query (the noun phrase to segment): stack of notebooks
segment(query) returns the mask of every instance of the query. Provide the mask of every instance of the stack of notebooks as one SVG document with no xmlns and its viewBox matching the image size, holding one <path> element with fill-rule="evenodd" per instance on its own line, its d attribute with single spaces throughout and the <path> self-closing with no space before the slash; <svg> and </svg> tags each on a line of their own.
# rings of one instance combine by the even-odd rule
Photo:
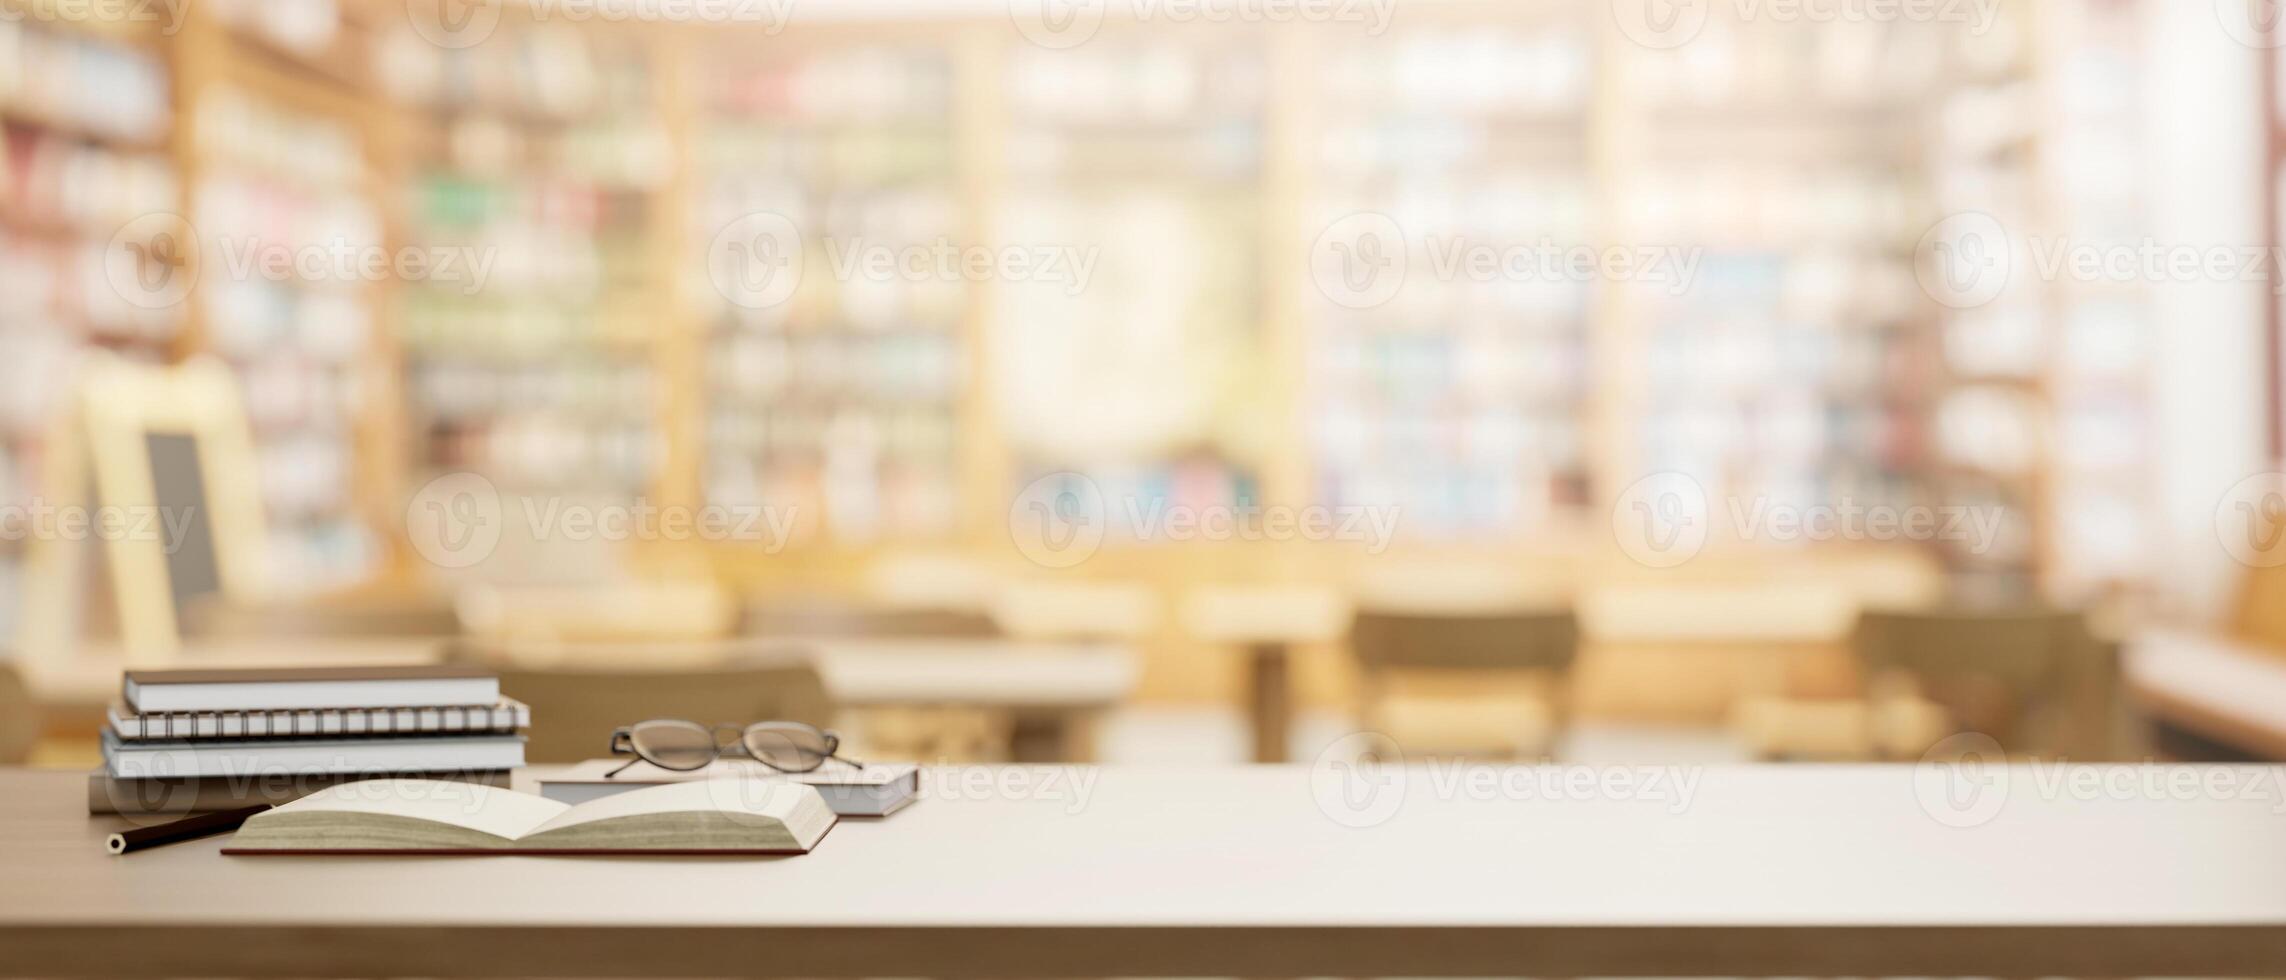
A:
<svg viewBox="0 0 2286 980">
<path fill-rule="evenodd" d="M 451 667 L 134 671 L 125 674 L 121 701 L 111 706 L 103 740 L 104 768 L 89 776 L 90 813 L 196 813 L 293 800 L 339 784 L 379 776 L 417 775 L 507 787 L 509 771 L 523 764 L 527 706 L 501 696 L 497 676 L 481 670 Z"/>
</svg>

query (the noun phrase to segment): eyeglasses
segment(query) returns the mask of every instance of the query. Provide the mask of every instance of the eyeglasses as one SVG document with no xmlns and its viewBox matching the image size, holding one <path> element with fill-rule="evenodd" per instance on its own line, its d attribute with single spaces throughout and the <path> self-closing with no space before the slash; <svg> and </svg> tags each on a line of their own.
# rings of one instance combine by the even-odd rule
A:
<svg viewBox="0 0 2286 980">
<path fill-rule="evenodd" d="M 611 779 L 639 761 L 672 771 L 702 770 L 724 755 L 743 754 L 775 770 L 790 773 L 812 773 L 831 758 L 862 769 L 862 763 L 839 756 L 840 738 L 836 733 L 798 722 L 766 721 L 745 726 L 725 725 L 708 726 L 684 720 L 651 720 L 613 731 L 609 748 L 614 757 L 632 753 L 636 758 L 604 775 Z M 727 730 L 735 735 L 726 741 L 722 736 Z"/>
</svg>

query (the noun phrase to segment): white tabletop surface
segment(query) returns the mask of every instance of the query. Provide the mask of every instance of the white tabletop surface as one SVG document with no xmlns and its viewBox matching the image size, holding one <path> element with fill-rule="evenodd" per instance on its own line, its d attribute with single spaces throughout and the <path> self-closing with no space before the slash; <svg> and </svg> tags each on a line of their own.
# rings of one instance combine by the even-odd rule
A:
<svg viewBox="0 0 2286 980">
<path fill-rule="evenodd" d="M 1055 969 L 1113 972 L 1160 953 L 1140 940 L 1230 939 L 1236 960 L 1175 960 L 1186 968 L 1331 969 L 1317 954 L 1349 929 L 1475 929 L 1485 943 L 1528 934 L 1546 966 L 1672 971 L 1694 962 L 1743 970 L 1763 963 L 1879 972 L 1912 966 L 2033 970 L 2088 961 L 1915 959 L 1927 955 L 1996 955 L 1950 931 L 1939 945 L 1818 947 L 1823 931 L 1920 926 L 2006 932 L 2012 956 L 2115 956 L 2139 969 L 2286 966 L 2286 768 L 1985 769 L 1979 781 L 1949 787 L 1918 767 L 1677 767 L 1650 784 L 1640 769 L 1409 768 L 1368 774 L 1297 766 L 1177 769 L 1054 767 L 931 770 L 924 800 L 882 821 L 844 820 L 810 856 L 774 859 L 380 858 L 221 857 L 217 839 L 109 858 L 98 843 L 118 822 L 85 817 L 80 774 L 0 772 L 0 866 L 12 869 L 0 894 L 0 944 L 43 942 L 43 927 L 157 928 L 205 925 L 346 929 L 366 938 L 405 928 L 601 927 L 764 930 L 831 926 L 878 938 L 931 928 L 1015 943 L 1103 936 L 1088 929 L 1141 930 L 1125 953 L 1095 937 Z M 2185 926 L 2240 926 L 2225 953 L 2210 935 L 2183 955 L 2238 959 L 2149 959 Z M 1771 936 L 1825 958 L 1701 960 Z M 852 969 L 930 971 L 889 945 Z M 1484 959 L 1441 961 L 1428 949 L 1420 970 L 1485 970 Z M 1665 936 L 1660 951 L 1611 941 L 1612 929 Z M 989 950 L 966 953 L 980 969 L 1017 969 Z"/>
</svg>

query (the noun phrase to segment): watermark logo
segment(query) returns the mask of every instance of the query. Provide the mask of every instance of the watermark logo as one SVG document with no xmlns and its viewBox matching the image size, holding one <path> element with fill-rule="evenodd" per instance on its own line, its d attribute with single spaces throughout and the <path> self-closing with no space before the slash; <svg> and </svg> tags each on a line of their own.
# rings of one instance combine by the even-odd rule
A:
<svg viewBox="0 0 2286 980">
<path fill-rule="evenodd" d="M 1320 812 L 1339 825 L 1356 829 L 1370 828 L 1385 823 L 1396 815 L 1406 799 L 1409 777 L 1401 749 L 1394 740 L 1380 733 L 1356 732 L 1337 739 L 1317 755 L 1310 770 L 1311 794 Z"/>
<path fill-rule="evenodd" d="M 133 306 L 161 310 L 181 305 L 205 277 L 219 276 L 233 282 L 390 282 L 458 283 L 464 296 L 482 292 L 488 283 L 498 256 L 497 248 L 468 245 L 387 247 L 343 238 L 289 245 L 248 235 L 206 236 L 179 214 L 154 211 L 125 222 L 112 236 L 104 254 L 104 272 L 114 293 Z"/>
<path fill-rule="evenodd" d="M 426 561 L 442 569 L 468 568 L 487 560 L 499 546 L 506 523 L 501 499 L 496 487 L 488 479 L 473 473 L 453 473 L 432 480 L 415 494 L 407 509 L 406 524 L 413 547 Z"/>
<path fill-rule="evenodd" d="M 1707 25 L 1713 0 L 1612 0 L 1611 8 L 1616 24 L 1625 36 L 1638 45 L 1652 50 L 1672 50 L 1695 40 Z"/>
<path fill-rule="evenodd" d="M 2214 520 L 2218 541 L 2233 559 L 2249 567 L 2268 568 L 2286 565 L 2286 473 L 2270 472 L 2248 477 L 2233 486 L 2217 505 Z"/>
<path fill-rule="evenodd" d="M 1709 499 L 1704 487 L 1690 476 L 1675 471 L 1653 474 L 1631 484 L 1619 496 L 1610 515 L 1615 539 L 1623 552 L 1639 563 L 1652 568 L 1674 567 L 1690 561 L 1704 548 L 1711 526 Z"/>
<path fill-rule="evenodd" d="M 1031 43 L 1043 48 L 1058 50 L 1074 48 L 1089 41 L 1100 28 L 1105 15 L 1106 0 L 1011 0 L 1010 16 L 1019 33 Z"/>
<path fill-rule="evenodd" d="M 1386 214 L 1359 211 L 1334 221 L 1315 239 L 1310 254 L 1312 279 L 1322 295 L 1340 307 L 1361 310 L 1384 305 L 1397 297 L 1415 270 L 1444 283 L 1549 283 L 1581 285 L 1597 282 L 1638 282 L 1664 285 L 1671 296 L 1689 291 L 1702 255 L 1701 249 L 1679 246 L 1592 246 L 1544 238 L 1534 241 L 1483 241 L 1464 234 L 1409 234 L 1404 226 Z"/>
<path fill-rule="evenodd" d="M 1096 246 L 1014 244 L 987 246 L 960 244 L 944 237 L 928 241 L 894 243 L 855 237 L 823 237 L 814 256 L 823 260 L 823 273 L 842 283 L 865 281 L 914 285 L 995 281 L 1014 283 L 1046 283 L 1060 286 L 1066 295 L 1078 295 L 1089 286 L 1101 251 Z M 793 219 L 775 211 L 759 211 L 745 215 L 723 227 L 710 244 L 707 261 L 708 274 L 718 292 L 731 304 L 748 309 L 768 309 L 793 298 L 806 276 L 815 272 L 804 236 Z"/>
<path fill-rule="evenodd" d="M 139 216 L 123 224 L 110 239 L 102 256 L 105 278 L 116 295 L 133 306 L 148 310 L 171 309 L 182 303 L 196 286 L 202 271 L 200 241 L 193 226 L 178 213 L 156 212 Z"/>
<path fill-rule="evenodd" d="M 1941 305 L 1956 309 L 1980 307 L 1996 300 L 2006 288 L 2013 274 L 2013 247 L 2007 230 L 1996 218 L 1981 212 L 1963 212 L 1949 216 L 1931 227 L 1919 242 L 1916 252 L 1916 274 L 1924 292 Z"/>
<path fill-rule="evenodd" d="M 2286 33 L 2280 30 L 2282 20 L 2286 20 L 2286 0 L 2213 0 L 2214 13 L 2222 29 L 2232 40 L 2246 47 L 2261 49 L 2274 49 L 2286 43 Z"/>
<path fill-rule="evenodd" d="M 1726 0 L 1727 13 L 1736 21 L 1782 24 L 1858 24 L 1941 23 L 1965 25 L 1968 32 L 1980 36 L 1990 31 L 1999 14 L 1999 0 Z M 1620 32 L 1639 45 L 1654 50 L 1674 50 L 1700 37 L 1707 26 L 1715 7 L 1714 0 L 1615 0 L 1612 10 Z"/>
<path fill-rule="evenodd" d="M 802 278 L 804 258 L 803 236 L 794 222 L 783 214 L 767 211 L 750 213 L 726 225 L 714 238 L 708 250 L 708 274 L 719 294 L 734 305 L 748 309 L 766 309 L 780 305 L 793 296 Z"/>
<path fill-rule="evenodd" d="M 501 16 L 501 6 L 487 0 L 406 0 L 407 19 L 413 30 L 424 40 L 440 48 L 459 50 L 473 47 L 489 39 L 497 29 Z"/>
<path fill-rule="evenodd" d="M 1651 475 L 1629 486 L 1616 501 L 1611 516 L 1615 538 L 1625 554 L 1648 567 L 1665 568 L 1684 564 L 1700 554 L 1717 522 L 1742 540 L 1787 544 L 1839 541 L 1882 542 L 1956 542 L 1968 553 L 1985 554 L 1999 541 L 2007 513 L 2003 507 L 1959 505 L 1899 505 L 1862 501 L 1846 495 L 1834 500 L 1809 503 L 1781 500 L 1765 495 L 1725 496 L 1723 509 L 1718 513 L 1700 482 L 1683 473 L 1666 472 Z"/>
<path fill-rule="evenodd" d="M 1138 23 L 1208 24 L 1225 26 L 1306 23 L 1355 25 L 1367 36 L 1383 35 L 1392 24 L 1397 0 L 1120 0 L 1122 14 Z M 1110 9 L 1110 0 L 1010 0 L 1010 16 L 1019 33 L 1034 45 L 1055 50 L 1071 49 L 1095 37 Z"/>
<path fill-rule="evenodd" d="M 36 22 L 111 25 L 127 23 L 157 25 L 157 34 L 170 37 L 179 32 L 190 0 L 26 0 L 26 2 L 0 4 L 0 22 Z"/>
<path fill-rule="evenodd" d="M 1008 516 L 1011 538 L 1018 551 L 1029 560 L 1045 568 L 1070 568 L 1090 559 L 1102 545 L 1107 530 L 1108 514 L 1104 495 L 1093 480 L 1079 473 L 1063 472 L 1046 475 L 1028 484 L 1014 499 Z"/>
<path fill-rule="evenodd" d="M 1398 743 L 1382 733 L 1359 732 L 1342 737 L 1318 754 L 1311 768 L 1311 794 L 1321 813 L 1341 826 L 1362 829 L 1379 826 L 1394 818 L 1410 798 L 1419 797 L 1442 802 L 1656 805 L 1669 814 L 1683 814 L 1693 805 L 1704 770 L 1694 766 L 1605 766 L 1492 764 L 1461 759 L 1426 759 L 1410 764 Z"/>
<path fill-rule="evenodd" d="M 49 541 L 157 542 L 169 556 L 181 549 L 197 513 L 195 508 L 165 508 L 148 505 L 100 505 L 60 504 L 41 498 L 0 504 L 0 541 L 19 542 L 30 540 Z"/>
<path fill-rule="evenodd" d="M 1111 529 L 1121 530 L 1139 541 L 1178 543 L 1200 541 L 1282 542 L 1299 541 L 1362 543 L 1375 556 L 1386 550 L 1394 539 L 1403 510 L 1398 507 L 1265 505 L 1246 503 L 1198 505 L 1172 502 L 1160 495 L 1106 496 L 1091 478 L 1075 473 L 1057 473 L 1034 481 L 1018 494 L 1010 510 L 1010 532 L 1020 552 L 1044 567 L 1067 568 L 1091 558 Z"/>
<path fill-rule="evenodd" d="M 1996 818 L 2008 802 L 2012 777 L 2005 753 L 1994 739 L 1980 733 L 1959 733 L 1941 740 L 1920 758 L 1913 771 L 1913 791 L 1917 803 L 1928 816 L 1945 826 L 1964 829 L 1984 825 Z"/>
<path fill-rule="evenodd" d="M 1980 307 L 1999 299 L 2013 279 L 2028 275 L 2040 281 L 2122 285 L 2182 285 L 2204 283 L 2268 283 L 2274 293 L 2286 294 L 2286 278 L 2277 271 L 2286 266 L 2286 246 L 2185 243 L 2150 239 L 2085 238 L 2047 235 L 2012 235 L 2002 223 L 1988 214 L 1968 212 L 1949 216 L 1925 233 L 1918 249 L 1916 271 L 1924 291 L 1942 305 L 1957 309 Z"/>
<path fill-rule="evenodd" d="M 407 528 L 417 551 L 433 564 L 445 568 L 466 568 L 491 557 L 511 524 L 529 540 L 574 542 L 701 541 L 755 547 L 768 554 L 780 553 L 792 541 L 800 512 L 799 506 L 709 504 L 697 507 L 657 504 L 642 498 L 594 505 L 556 495 L 519 496 L 512 512 L 492 483 L 476 473 L 454 473 L 434 479 L 417 493 L 407 511 Z"/>
<path fill-rule="evenodd" d="M 553 21 L 618 24 L 681 23 L 756 27 L 769 36 L 781 33 L 790 22 L 795 0 L 523 0 L 524 11 L 537 24 Z M 442 49 L 467 49 L 483 43 L 495 35 L 504 9 L 516 0 L 405 0 L 408 22 L 421 38 Z"/>
<path fill-rule="evenodd" d="M 1410 264 L 1406 238 L 1400 225 L 1387 215 L 1373 212 L 1352 213 L 1330 224 L 1315 240 L 1310 251 L 1311 276 L 1321 294 L 1339 306 L 1355 310 L 1372 309 L 1387 303 L 1396 296 L 1405 282 Z"/>
</svg>

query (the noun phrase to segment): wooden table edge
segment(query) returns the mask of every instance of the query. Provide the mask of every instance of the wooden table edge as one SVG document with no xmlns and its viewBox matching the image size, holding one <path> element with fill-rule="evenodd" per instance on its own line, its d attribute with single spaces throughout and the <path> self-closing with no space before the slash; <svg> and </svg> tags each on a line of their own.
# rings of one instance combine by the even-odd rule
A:
<svg viewBox="0 0 2286 980">
<path fill-rule="evenodd" d="M 1406 926 L 823 927 L 486 925 L 145 925 L 123 921 L 80 925 L 0 925 L 0 975 L 19 976 L 597 976 L 1026 977 L 1119 976 L 1649 976 L 1716 975 L 2250 976 L 2286 974 L 2286 923 L 2241 925 L 1607 926 L 1467 927 Z"/>
</svg>

